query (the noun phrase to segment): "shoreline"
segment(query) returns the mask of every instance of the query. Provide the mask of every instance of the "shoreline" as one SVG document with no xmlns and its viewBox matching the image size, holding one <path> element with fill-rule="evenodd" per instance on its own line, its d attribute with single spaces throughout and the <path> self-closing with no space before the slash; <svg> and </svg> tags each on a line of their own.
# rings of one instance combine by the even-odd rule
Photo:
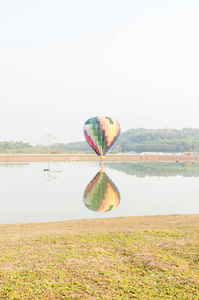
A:
<svg viewBox="0 0 199 300">
<path fill-rule="evenodd" d="M 50 161 L 54 162 L 63 161 L 67 162 L 68 161 L 100 161 L 100 158 L 96 155 L 79 155 L 71 154 L 73 155 L 57 154 L 50 154 L 52 155 L 46 154 L 0 154 L 0 162 L 41 162 Z M 141 161 L 158 162 L 199 162 L 199 156 L 195 155 L 108 155 L 104 157 L 103 161 L 133 161 L 137 162 Z"/>
</svg>

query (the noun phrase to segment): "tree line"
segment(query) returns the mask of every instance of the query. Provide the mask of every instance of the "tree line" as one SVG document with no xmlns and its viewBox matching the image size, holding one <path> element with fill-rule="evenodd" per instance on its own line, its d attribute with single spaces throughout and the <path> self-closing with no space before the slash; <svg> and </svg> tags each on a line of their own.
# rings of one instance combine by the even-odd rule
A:
<svg viewBox="0 0 199 300">
<path fill-rule="evenodd" d="M 133 151 L 138 153 L 143 152 L 199 152 L 199 129 L 195 128 L 173 129 L 153 129 L 138 128 L 132 129 L 126 131 L 121 134 L 117 142 L 111 151 L 112 153 L 116 153 L 120 152 L 124 153 Z M 29 143 L 27 143 L 20 141 L 15 142 L 13 141 L 2 141 L 0 144 L 0 153 L 50 153 L 52 154 L 77 152 L 88 153 L 93 153 L 92 149 L 89 146 L 86 141 L 75 142 L 66 144 L 64 143 L 54 143 L 49 145 L 42 144 L 34 146 Z"/>
</svg>

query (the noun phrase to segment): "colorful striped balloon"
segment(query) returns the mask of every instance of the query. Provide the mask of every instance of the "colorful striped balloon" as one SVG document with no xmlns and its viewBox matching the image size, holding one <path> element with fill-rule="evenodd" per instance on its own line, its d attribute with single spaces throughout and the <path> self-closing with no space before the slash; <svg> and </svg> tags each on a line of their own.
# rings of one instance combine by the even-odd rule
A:
<svg viewBox="0 0 199 300">
<path fill-rule="evenodd" d="M 98 156 L 102 157 L 107 154 L 107 153 L 114 145 L 119 137 L 120 133 L 120 126 L 117 120 L 114 119 L 109 117 L 99 116 L 100 117 L 96 117 L 88 119 L 85 123 L 83 127 L 84 134 L 86 139 L 88 143 L 91 147 L 96 153 Z"/>
<path fill-rule="evenodd" d="M 115 185 L 106 174 L 104 170 L 100 170 L 95 176 L 88 185 L 84 191 L 83 200 L 84 203 L 87 208 L 93 211 L 101 212 L 105 212 L 113 210 L 119 205 L 120 201 L 120 195 L 119 191 Z"/>
</svg>

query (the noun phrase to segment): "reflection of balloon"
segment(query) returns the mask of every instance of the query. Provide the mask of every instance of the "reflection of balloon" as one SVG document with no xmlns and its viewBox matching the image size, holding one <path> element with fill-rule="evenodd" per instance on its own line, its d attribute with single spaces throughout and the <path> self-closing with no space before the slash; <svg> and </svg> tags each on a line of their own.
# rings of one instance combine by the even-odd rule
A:
<svg viewBox="0 0 199 300">
<path fill-rule="evenodd" d="M 85 137 L 88 143 L 91 147 L 96 153 L 97 155 L 102 156 L 106 155 L 106 154 L 113 146 L 117 140 L 119 136 L 120 132 L 120 126 L 117 120 L 114 119 L 109 117 L 99 116 L 100 117 L 96 117 L 88 119 L 85 123 L 83 128 Z"/>
<path fill-rule="evenodd" d="M 102 171 L 98 172 L 88 185 L 85 190 L 84 192 L 83 199 L 85 206 L 91 210 L 99 212 L 102 212 L 114 210 L 119 204 L 120 202 L 120 195 L 119 191 L 115 185 L 109 178 L 104 171 L 105 170 L 100 170 Z"/>
</svg>

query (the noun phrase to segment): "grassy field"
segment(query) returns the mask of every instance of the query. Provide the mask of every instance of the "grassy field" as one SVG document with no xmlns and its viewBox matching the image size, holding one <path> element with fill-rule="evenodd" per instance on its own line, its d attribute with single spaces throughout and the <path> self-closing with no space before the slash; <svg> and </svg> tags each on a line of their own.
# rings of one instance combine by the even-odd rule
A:
<svg viewBox="0 0 199 300">
<path fill-rule="evenodd" d="M 87 220 L 46 223 L 39 223 L 0 225 L 0 299 L 105 299 L 199 299 L 199 215 L 174 215 L 166 216 L 133 217 Z"/>
</svg>

